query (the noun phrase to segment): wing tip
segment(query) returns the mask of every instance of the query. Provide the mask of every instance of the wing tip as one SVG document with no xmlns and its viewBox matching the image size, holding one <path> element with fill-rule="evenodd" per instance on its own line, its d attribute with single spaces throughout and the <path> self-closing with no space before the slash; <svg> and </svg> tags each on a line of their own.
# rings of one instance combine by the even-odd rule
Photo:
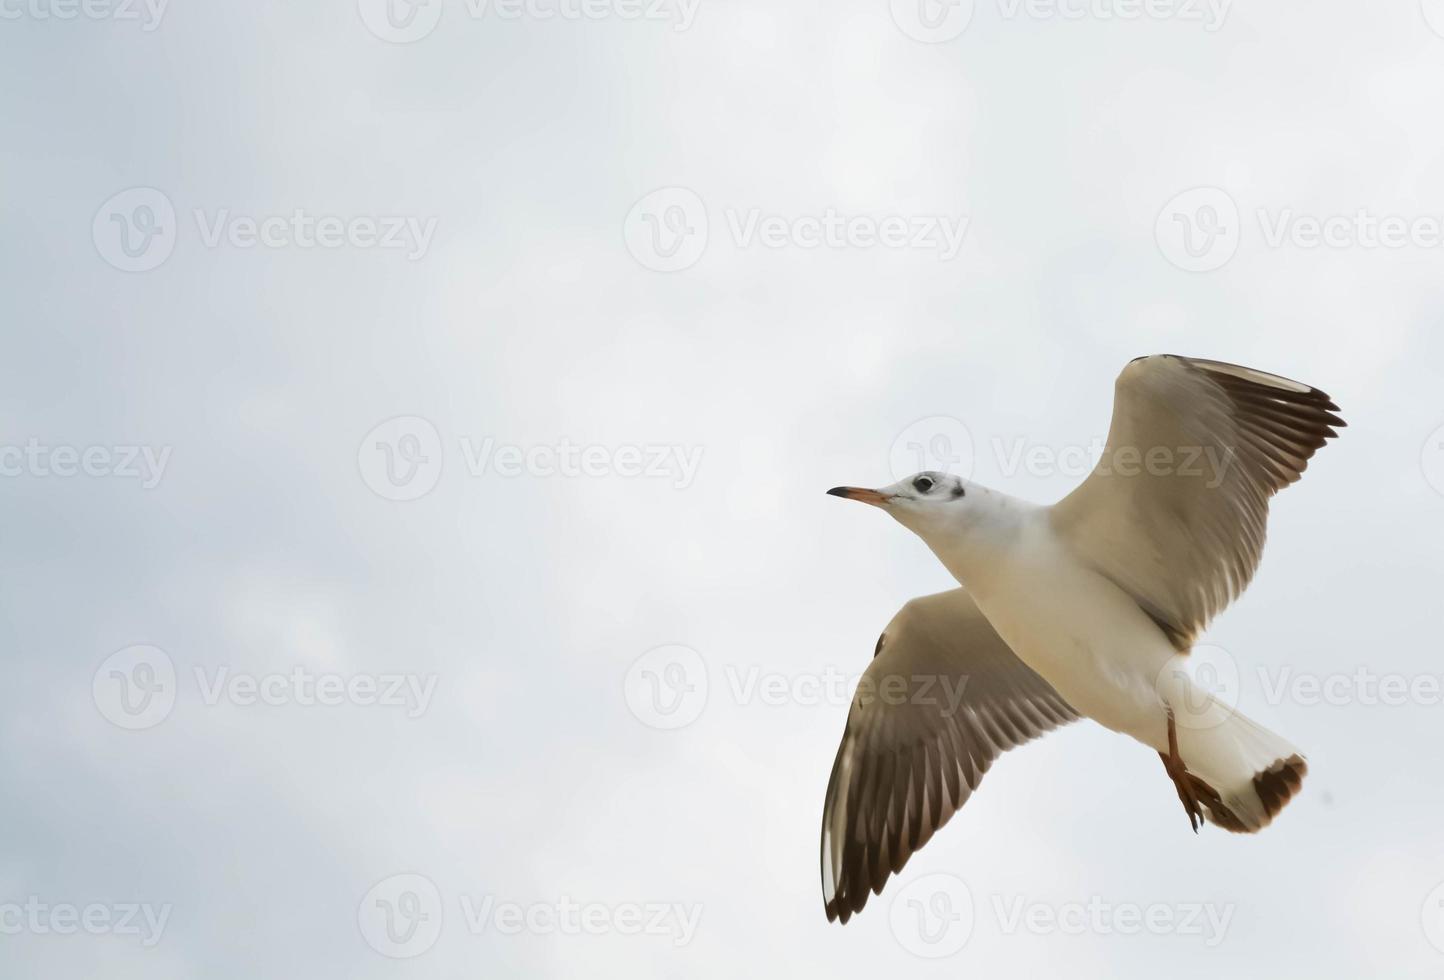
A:
<svg viewBox="0 0 1444 980">
<path fill-rule="evenodd" d="M 835 894 L 829 899 L 824 894 L 824 910 L 829 923 L 836 922 L 840 925 L 846 925 L 852 917 L 861 911 L 866 905 L 870 892 L 869 888 L 863 888 L 849 899 L 848 895 L 841 893 Z"/>
<path fill-rule="evenodd" d="M 1206 374 L 1226 388 L 1267 392 L 1266 397 L 1304 408 L 1313 415 L 1313 420 L 1321 426 L 1323 439 L 1337 438 L 1336 428 L 1348 428 L 1348 423 L 1340 416 L 1341 409 L 1329 394 L 1321 389 L 1284 376 L 1228 362 L 1173 354 L 1162 354 L 1136 358 L 1129 364 L 1154 357 L 1177 360 Z"/>
</svg>

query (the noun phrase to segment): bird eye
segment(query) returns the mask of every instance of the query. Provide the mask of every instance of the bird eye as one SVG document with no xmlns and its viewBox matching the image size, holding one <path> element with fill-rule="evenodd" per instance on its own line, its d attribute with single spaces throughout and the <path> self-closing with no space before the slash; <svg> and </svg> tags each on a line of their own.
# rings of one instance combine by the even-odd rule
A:
<svg viewBox="0 0 1444 980">
<path fill-rule="evenodd" d="M 934 481 L 930 477 L 924 476 L 919 476 L 913 482 L 913 486 L 918 492 L 926 494 L 931 490 L 934 485 Z"/>
</svg>

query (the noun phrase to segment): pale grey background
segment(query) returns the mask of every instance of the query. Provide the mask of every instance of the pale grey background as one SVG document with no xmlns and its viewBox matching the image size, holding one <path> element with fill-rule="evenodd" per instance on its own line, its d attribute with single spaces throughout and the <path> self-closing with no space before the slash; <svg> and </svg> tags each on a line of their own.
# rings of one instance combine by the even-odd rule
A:
<svg viewBox="0 0 1444 980">
<path fill-rule="evenodd" d="M 157 29 L 97 20 L 0 19 L 1 443 L 173 446 L 163 481 L 6 476 L 0 595 L 0 901 L 172 903 L 169 927 L 154 949 L 124 936 L 0 935 L 5 975 L 36 978 L 970 976 L 1436 976 L 1444 965 L 1421 923 L 1423 900 L 1444 878 L 1439 705 L 1265 704 L 1254 668 L 1437 675 L 1444 497 L 1426 482 L 1420 452 L 1444 418 L 1444 249 L 1266 248 L 1254 209 L 1444 216 L 1444 45 L 1419 6 L 1238 2 L 1217 32 L 1189 22 L 1007 18 L 988 0 L 956 40 L 927 46 L 899 31 L 884 0 L 704 0 L 689 31 L 654 22 L 467 19 L 459 6 L 412 46 L 374 38 L 349 1 L 225 5 L 174 1 Z M 1113 377 L 1130 356 L 1159 351 L 1200 354 L 1279 371 L 1329 389 L 1352 426 L 1277 503 L 1261 575 L 1207 636 L 1244 664 L 1241 705 L 1310 753 L 1312 776 L 1278 825 L 1256 838 L 1191 832 L 1156 757 L 1136 745 L 1082 724 L 1001 760 L 974 801 L 907 869 L 960 875 L 979 906 L 973 937 L 955 958 L 915 959 L 889 930 L 888 892 L 844 930 L 823 920 L 816 864 L 817 817 L 845 706 L 737 703 L 726 671 L 861 671 L 880 628 L 906 598 L 950 584 L 921 544 L 880 515 L 822 496 L 829 485 L 887 482 L 893 438 L 917 418 L 956 415 L 976 438 L 1083 444 L 1105 430 Z M 436 947 L 410 961 L 382 958 L 361 938 L 356 907 L 373 883 L 407 870 L 427 874 L 449 899 L 702 903 L 697 938 L 469 935 L 450 906 Z M 435 491 L 409 504 L 379 499 L 358 474 L 357 445 L 375 424 L 399 414 L 429 418 L 447 440 L 703 447 L 697 480 L 469 476 L 451 456 Z M 185 678 L 195 666 L 286 672 L 299 662 L 319 671 L 436 673 L 437 696 L 420 719 L 383 707 L 206 707 Z M 203 248 L 189 216 L 195 210 L 437 216 L 437 235 L 423 261 L 389 251 Z M 969 215 L 972 228 L 956 260 L 906 250 L 741 248 L 724 232 L 726 208 L 799 216 L 831 208 L 854 214 Z M 1222 903 L 1235 907 L 1225 942 L 1208 949 L 1197 935 L 1001 935 L 987 903 L 1020 894 L 1032 902 Z M 1227 190 L 1245 216 L 1239 254 L 1211 273 L 1179 271 L 1154 244 L 1154 218 L 1175 193 L 1203 184 Z M 185 677 L 174 713 L 146 732 L 115 728 L 91 700 L 92 675 L 111 652 L 141 642 L 163 647 Z M 691 188 L 708 204 L 713 236 L 700 263 L 670 275 L 647 270 L 627 253 L 623 223 L 635 200 L 666 185 Z M 638 722 L 622 695 L 629 664 L 664 642 L 691 646 L 709 665 L 712 697 L 696 723 L 671 733 Z M 124 274 L 101 260 L 90 227 L 103 201 L 135 185 L 163 189 L 180 213 L 180 241 L 157 270 Z M 1037 501 L 1057 498 L 1073 480 L 1012 474 L 980 452 L 975 478 Z"/>
</svg>

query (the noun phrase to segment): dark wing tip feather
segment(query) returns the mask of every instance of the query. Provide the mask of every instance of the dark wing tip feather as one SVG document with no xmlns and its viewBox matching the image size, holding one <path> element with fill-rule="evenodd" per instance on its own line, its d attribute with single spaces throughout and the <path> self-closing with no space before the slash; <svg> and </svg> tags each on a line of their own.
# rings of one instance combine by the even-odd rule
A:
<svg viewBox="0 0 1444 980">
<path fill-rule="evenodd" d="M 1328 440 L 1338 437 L 1336 429 L 1347 427 L 1338 406 L 1328 394 L 1320 389 L 1282 376 L 1219 361 L 1180 357 L 1183 362 L 1207 375 L 1234 404 L 1239 421 L 1258 447 L 1268 453 L 1281 450 L 1297 456 L 1297 466 L 1271 489 L 1275 492 L 1298 479 L 1314 454 Z"/>
</svg>

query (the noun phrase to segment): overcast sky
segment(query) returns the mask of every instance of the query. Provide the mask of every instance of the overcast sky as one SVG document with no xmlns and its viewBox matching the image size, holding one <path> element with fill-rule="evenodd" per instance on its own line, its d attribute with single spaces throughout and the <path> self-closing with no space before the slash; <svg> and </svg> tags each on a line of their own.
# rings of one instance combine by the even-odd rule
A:
<svg viewBox="0 0 1444 980">
<path fill-rule="evenodd" d="M 0 330 L 0 499 L 6 516 L 0 572 L 0 972 L 18 977 L 173 978 L 1219 976 L 1437 976 L 1444 964 L 1444 782 L 1439 607 L 1444 520 L 1444 128 L 1444 5 L 1097 0 L 491 0 L 190 3 L 0 0 Z M 1080 479 L 1107 426 L 1115 375 L 1131 357 L 1158 351 L 1206 356 L 1278 372 L 1328 390 L 1351 425 L 1275 503 L 1263 565 L 1250 590 L 1207 630 L 1208 668 L 1241 708 L 1309 754 L 1303 794 L 1261 835 L 1192 834 L 1156 754 L 1087 721 L 1003 757 L 968 806 L 845 928 L 824 920 L 817 864 L 821 802 L 854 681 L 899 605 L 952 583 L 921 542 L 882 515 L 822 495 L 834 484 L 881 485 L 932 463 L 1034 501 L 1054 501 Z"/>
</svg>

